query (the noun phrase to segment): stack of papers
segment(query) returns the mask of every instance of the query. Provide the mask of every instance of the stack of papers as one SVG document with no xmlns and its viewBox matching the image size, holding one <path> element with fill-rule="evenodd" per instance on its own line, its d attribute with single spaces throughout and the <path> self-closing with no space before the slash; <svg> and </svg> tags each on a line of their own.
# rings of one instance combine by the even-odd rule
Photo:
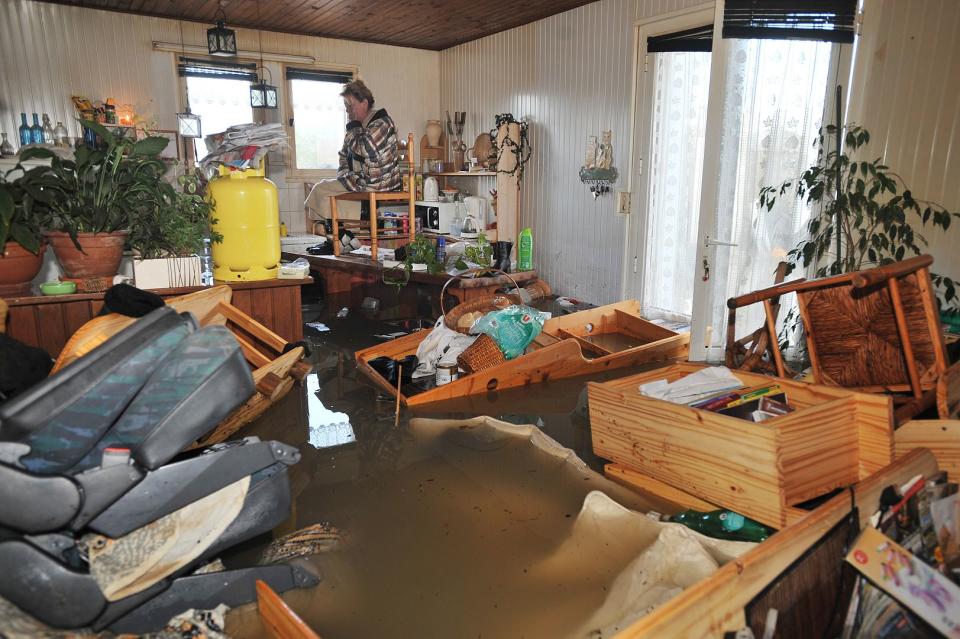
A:
<svg viewBox="0 0 960 639">
<path fill-rule="evenodd" d="M 681 404 L 689 404 L 725 391 L 738 389 L 744 387 L 743 383 L 725 366 L 705 368 L 671 383 L 664 379 L 656 380 L 639 386 L 640 393 L 646 396 Z"/>
<path fill-rule="evenodd" d="M 225 132 L 208 136 L 204 139 L 208 149 L 214 149 L 200 163 L 205 168 L 214 164 L 224 165 L 240 170 L 259 166 L 262 159 L 268 152 L 286 148 L 286 134 L 282 125 L 276 122 L 275 124 L 246 124 L 229 127 Z"/>
</svg>

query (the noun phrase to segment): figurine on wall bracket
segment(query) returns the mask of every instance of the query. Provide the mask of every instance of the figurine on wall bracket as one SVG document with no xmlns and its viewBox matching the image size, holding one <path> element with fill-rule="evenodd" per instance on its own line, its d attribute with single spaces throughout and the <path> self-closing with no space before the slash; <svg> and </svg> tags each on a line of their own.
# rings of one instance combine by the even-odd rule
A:
<svg viewBox="0 0 960 639">
<path fill-rule="evenodd" d="M 585 149 L 584 163 L 580 170 L 579 175 L 582 182 L 589 185 L 592 194 L 595 199 L 602 195 L 610 192 L 610 187 L 616 180 L 618 176 L 618 171 L 613 165 L 612 130 L 607 130 L 602 132 L 599 144 L 596 136 L 589 136 Z"/>
</svg>

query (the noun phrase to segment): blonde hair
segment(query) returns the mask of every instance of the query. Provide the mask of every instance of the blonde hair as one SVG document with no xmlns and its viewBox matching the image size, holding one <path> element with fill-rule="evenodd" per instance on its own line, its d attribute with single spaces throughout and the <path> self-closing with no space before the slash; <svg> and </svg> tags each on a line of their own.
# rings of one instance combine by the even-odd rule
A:
<svg viewBox="0 0 960 639">
<path fill-rule="evenodd" d="M 366 100 L 371 109 L 374 105 L 374 95 L 361 79 L 355 79 L 344 86 L 340 95 L 344 97 L 351 96 L 359 102 Z"/>
</svg>

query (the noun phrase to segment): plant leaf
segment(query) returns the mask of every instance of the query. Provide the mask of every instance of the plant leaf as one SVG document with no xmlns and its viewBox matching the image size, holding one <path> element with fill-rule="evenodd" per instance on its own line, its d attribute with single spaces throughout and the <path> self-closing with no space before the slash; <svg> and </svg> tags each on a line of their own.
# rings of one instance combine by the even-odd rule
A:
<svg viewBox="0 0 960 639">
<path fill-rule="evenodd" d="M 133 145 L 132 155 L 137 156 L 156 156 L 164 150 L 171 140 L 161 136 L 151 136 L 137 142 Z"/>
</svg>

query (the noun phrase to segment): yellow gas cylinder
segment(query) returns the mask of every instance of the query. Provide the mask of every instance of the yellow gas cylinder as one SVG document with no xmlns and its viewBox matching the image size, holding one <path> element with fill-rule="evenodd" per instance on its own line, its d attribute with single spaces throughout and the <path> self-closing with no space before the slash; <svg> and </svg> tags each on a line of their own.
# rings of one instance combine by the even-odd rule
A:
<svg viewBox="0 0 960 639">
<path fill-rule="evenodd" d="M 233 170 L 221 165 L 218 177 L 210 181 L 207 194 L 213 205 L 212 215 L 217 221 L 211 227 L 223 236 L 222 242 L 213 244 L 214 278 L 223 281 L 247 281 L 273 279 L 277 277 L 280 258 L 280 230 L 278 193 L 275 184 L 264 176 L 262 164 L 259 169 Z"/>
</svg>

